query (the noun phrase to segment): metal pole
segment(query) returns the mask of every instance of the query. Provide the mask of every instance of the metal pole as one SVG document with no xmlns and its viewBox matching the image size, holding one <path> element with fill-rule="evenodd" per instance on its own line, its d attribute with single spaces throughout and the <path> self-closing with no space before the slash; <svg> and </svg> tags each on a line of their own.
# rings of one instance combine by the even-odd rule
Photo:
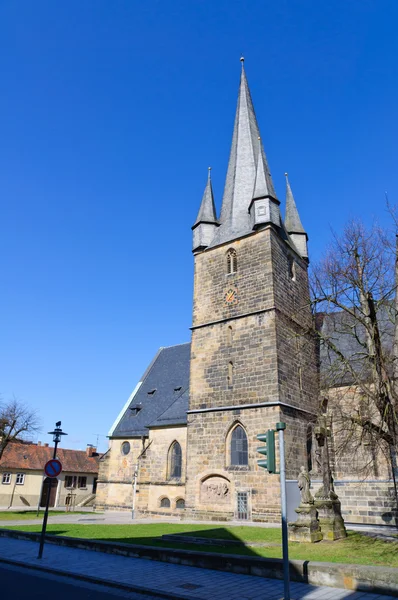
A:
<svg viewBox="0 0 398 600">
<path fill-rule="evenodd" d="M 45 538 L 46 528 L 47 524 L 49 507 L 51 488 L 51 484 L 50 482 L 46 501 L 46 505 L 44 515 L 39 548 L 38 559 L 42 558 L 44 544 Z M 53 459 L 56 459 L 56 454 L 57 450 L 58 440 L 55 440 Z M 51 483 L 51 478 L 50 481 Z"/>
<path fill-rule="evenodd" d="M 289 568 L 288 545 L 287 511 L 286 490 L 285 458 L 284 439 L 284 430 L 287 425 L 283 422 L 278 422 L 275 427 L 279 433 L 280 472 L 281 505 L 282 513 L 282 537 L 283 559 L 284 587 L 284 600 L 290 600 L 290 583 Z"/>
<path fill-rule="evenodd" d="M 133 490 L 132 509 L 132 519 L 136 518 L 135 517 L 135 511 L 136 491 L 137 487 L 138 469 L 138 462 L 137 462 L 134 468 L 134 477 Z"/>
</svg>

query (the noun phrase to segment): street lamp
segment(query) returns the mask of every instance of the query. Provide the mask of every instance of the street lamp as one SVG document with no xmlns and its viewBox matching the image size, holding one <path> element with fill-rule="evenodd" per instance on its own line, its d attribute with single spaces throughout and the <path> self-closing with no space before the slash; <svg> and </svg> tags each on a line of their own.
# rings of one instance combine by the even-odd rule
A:
<svg viewBox="0 0 398 600">
<path fill-rule="evenodd" d="M 49 484 L 49 487 L 46 500 L 46 505 L 43 520 L 38 557 L 38 560 L 42 558 L 45 535 L 48 516 L 50 497 L 50 492 L 51 488 Z M 54 448 L 53 459 L 56 459 L 57 447 L 62 438 L 63 435 L 67 435 L 67 433 L 63 432 L 61 428 L 61 421 L 56 422 L 54 431 L 48 432 L 48 434 L 53 436 Z"/>
</svg>

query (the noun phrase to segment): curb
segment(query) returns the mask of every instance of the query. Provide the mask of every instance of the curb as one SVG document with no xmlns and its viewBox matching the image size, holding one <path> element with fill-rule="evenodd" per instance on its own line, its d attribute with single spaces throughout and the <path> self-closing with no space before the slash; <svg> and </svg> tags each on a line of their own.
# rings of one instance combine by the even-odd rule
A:
<svg viewBox="0 0 398 600">
<path fill-rule="evenodd" d="M 35 571 L 44 572 L 69 578 L 70 579 L 79 580 L 98 585 L 127 591 L 135 592 L 152 597 L 162 598 L 166 600 L 207 600 L 198 596 L 184 595 L 176 593 L 171 593 L 159 590 L 160 591 L 132 584 L 120 583 L 114 580 L 98 579 L 92 576 L 88 575 L 74 573 L 50 567 L 38 565 L 28 564 L 21 561 L 7 559 L 0 557 L 0 564 L 2 563 L 20 567 Z"/>
</svg>

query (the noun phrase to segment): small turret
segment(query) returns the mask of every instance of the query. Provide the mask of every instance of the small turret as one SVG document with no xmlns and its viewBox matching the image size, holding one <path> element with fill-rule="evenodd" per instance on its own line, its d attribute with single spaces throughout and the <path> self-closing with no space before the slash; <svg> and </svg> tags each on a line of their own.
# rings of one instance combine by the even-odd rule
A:
<svg viewBox="0 0 398 600">
<path fill-rule="evenodd" d="M 275 196 L 271 178 L 260 138 L 258 138 L 258 153 L 256 175 L 252 200 L 250 204 L 249 211 L 251 219 L 252 228 L 255 229 L 267 223 L 272 223 L 277 226 L 280 226 L 279 200 Z"/>
<path fill-rule="evenodd" d="M 201 204 L 197 218 L 194 225 L 192 226 L 193 234 L 193 252 L 199 252 L 208 247 L 213 239 L 215 231 L 219 225 L 217 219 L 211 180 L 211 167 L 208 168 L 208 178 Z"/>
<path fill-rule="evenodd" d="M 285 173 L 286 181 L 286 198 L 285 225 L 286 230 L 299 253 L 302 257 L 308 259 L 308 250 L 307 245 L 308 237 L 301 222 L 294 198 L 291 189 L 287 173 Z"/>
</svg>

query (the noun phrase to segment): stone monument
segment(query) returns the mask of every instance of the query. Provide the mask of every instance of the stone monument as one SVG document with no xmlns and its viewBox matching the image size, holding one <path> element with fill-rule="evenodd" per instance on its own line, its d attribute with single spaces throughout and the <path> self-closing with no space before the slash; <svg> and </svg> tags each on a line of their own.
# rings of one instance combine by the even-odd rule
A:
<svg viewBox="0 0 398 600">
<path fill-rule="evenodd" d="M 298 478 L 298 486 L 300 490 L 301 497 L 301 501 L 299 506 L 296 510 L 298 517 L 297 521 L 288 523 L 289 541 L 304 542 L 314 543 L 322 540 L 322 535 L 317 517 L 317 511 L 314 504 L 314 499 L 310 492 L 310 478 L 307 470 L 302 465 Z"/>
<path fill-rule="evenodd" d="M 343 518 L 341 514 L 341 503 L 334 489 L 331 471 L 328 444 L 328 437 L 330 434 L 330 420 L 329 415 L 325 414 L 319 417 L 314 431 L 318 447 L 318 455 L 320 459 L 320 466 L 322 474 L 322 484 L 315 496 L 315 506 L 318 512 L 319 523 L 322 533 L 324 539 L 331 540 L 336 540 L 347 536 Z"/>
</svg>

